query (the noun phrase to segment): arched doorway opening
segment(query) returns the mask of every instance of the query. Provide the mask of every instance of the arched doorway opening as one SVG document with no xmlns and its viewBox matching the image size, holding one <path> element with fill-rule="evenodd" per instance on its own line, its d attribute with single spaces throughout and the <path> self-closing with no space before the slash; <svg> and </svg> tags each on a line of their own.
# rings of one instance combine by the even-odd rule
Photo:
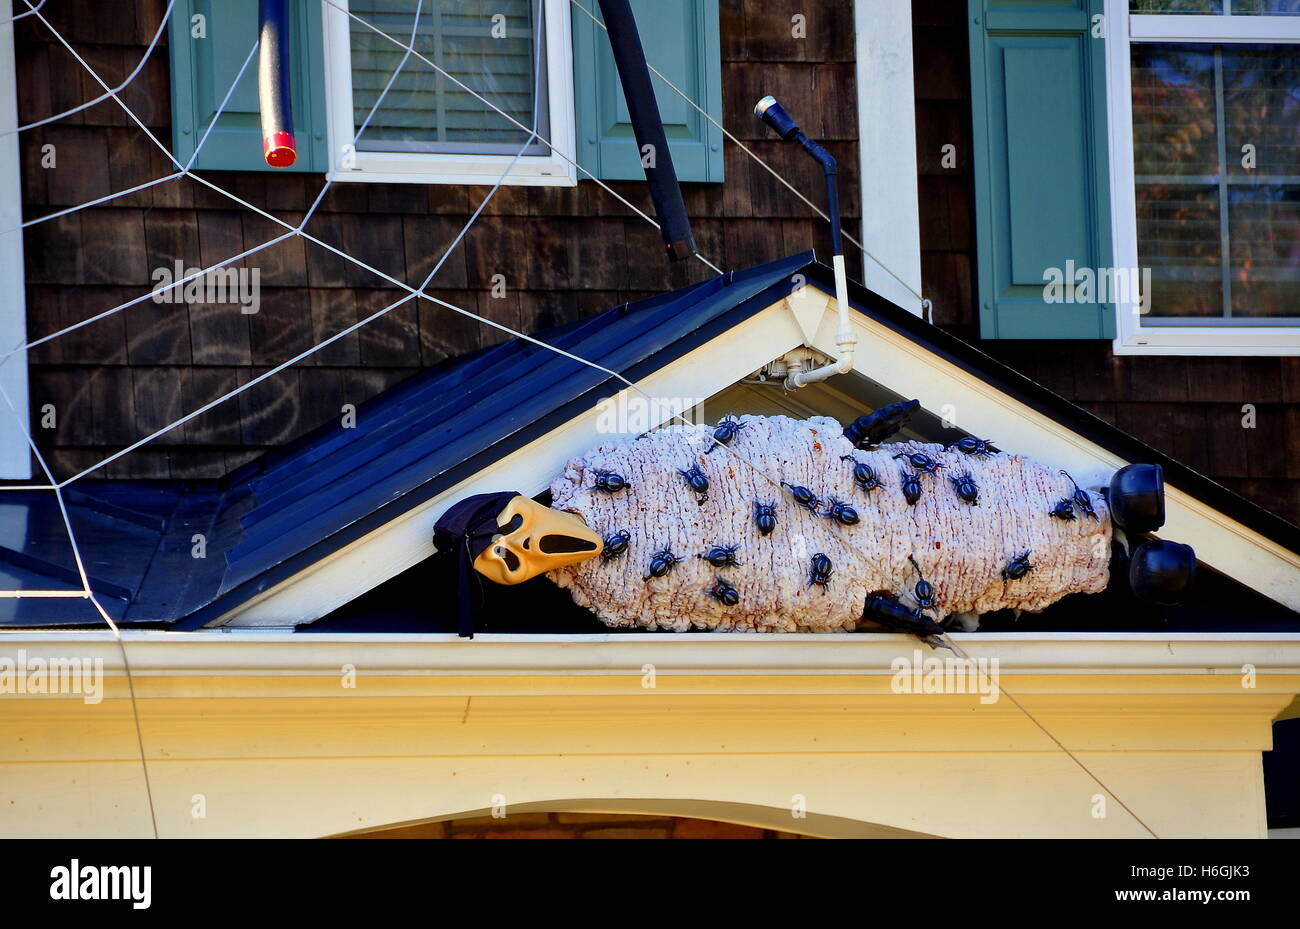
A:
<svg viewBox="0 0 1300 929">
<path fill-rule="evenodd" d="M 336 835 L 331 838 L 375 838 L 436 839 L 440 838 L 625 839 L 785 839 L 847 837 L 860 838 L 934 838 L 921 833 L 836 817 L 746 804 L 711 801 L 677 801 L 621 799 L 530 803 L 495 811 L 484 809 L 437 819 L 400 823 Z"/>
<path fill-rule="evenodd" d="M 643 814 L 604 814 L 600 813 L 532 812 L 501 818 L 488 816 L 468 817 L 351 834 L 344 838 L 449 839 L 796 839 L 813 837 L 794 832 L 785 832 L 713 820 Z"/>
</svg>

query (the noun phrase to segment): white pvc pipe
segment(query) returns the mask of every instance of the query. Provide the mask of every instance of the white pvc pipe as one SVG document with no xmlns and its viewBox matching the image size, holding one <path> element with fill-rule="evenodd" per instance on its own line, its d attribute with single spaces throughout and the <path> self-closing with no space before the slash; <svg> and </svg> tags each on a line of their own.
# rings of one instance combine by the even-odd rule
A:
<svg viewBox="0 0 1300 929">
<path fill-rule="evenodd" d="M 846 374 L 852 371 L 855 346 L 857 339 L 850 322 L 845 260 L 843 255 L 833 255 L 833 266 L 839 322 L 836 340 L 838 351 L 838 357 L 836 361 L 811 371 L 791 373 L 785 381 L 787 388 L 793 389 L 825 380 L 837 374 Z"/>
</svg>

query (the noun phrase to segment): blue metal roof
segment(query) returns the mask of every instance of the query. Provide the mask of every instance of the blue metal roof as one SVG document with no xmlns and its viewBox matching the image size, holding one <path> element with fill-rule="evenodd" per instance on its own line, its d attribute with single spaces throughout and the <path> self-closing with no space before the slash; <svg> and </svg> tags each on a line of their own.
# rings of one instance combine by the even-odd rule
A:
<svg viewBox="0 0 1300 929">
<path fill-rule="evenodd" d="M 69 515 L 96 597 L 117 622 L 196 628 L 397 516 L 625 386 L 604 372 L 519 338 L 421 372 L 360 407 L 353 429 L 334 422 L 229 474 L 224 480 L 205 482 L 79 481 L 67 494 Z M 773 288 L 789 290 L 789 277 L 813 259 L 808 253 L 616 308 L 579 323 L 535 334 L 536 339 L 634 379 L 645 376 L 681 353 L 687 343 L 707 340 L 771 301 L 753 299 Z M 80 585 L 71 548 L 52 491 L 8 491 L 0 501 L 0 589 L 78 589 Z M 91 605 L 78 599 L 0 599 L 0 624 L 11 626 L 71 626 L 103 623 Z M 195 534 L 203 535 L 204 558 L 194 558 Z"/>
<path fill-rule="evenodd" d="M 616 393 L 625 385 L 604 372 L 517 338 L 426 370 L 361 406 L 353 429 L 334 422 L 213 482 L 78 481 L 67 493 L 68 510 L 94 592 L 117 622 L 196 629 Z M 583 322 L 535 334 L 535 338 L 637 381 L 792 291 L 797 274 L 833 293 L 830 270 L 805 253 L 601 313 Z M 1300 530 L 1145 446 L 969 346 L 861 287 L 851 286 L 851 301 L 861 311 L 1126 458 L 1163 464 L 1172 482 L 1296 551 L 1300 549 Z M 51 491 L 7 491 L 0 499 L 0 589 L 79 589 L 73 554 Z M 74 626 L 103 622 L 88 602 L 66 599 L 0 599 L 0 626 Z M 203 536 L 204 558 L 194 558 L 195 535 Z"/>
</svg>

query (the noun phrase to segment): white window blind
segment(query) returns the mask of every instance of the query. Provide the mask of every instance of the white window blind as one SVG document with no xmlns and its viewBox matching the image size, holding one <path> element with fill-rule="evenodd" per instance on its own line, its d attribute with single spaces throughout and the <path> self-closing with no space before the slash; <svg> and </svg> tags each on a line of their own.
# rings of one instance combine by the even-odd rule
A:
<svg viewBox="0 0 1300 929">
<path fill-rule="evenodd" d="M 536 112 L 538 133 L 549 138 L 547 81 L 538 79 L 533 63 L 540 58 L 540 73 L 546 74 L 545 49 L 537 50 L 541 13 L 539 0 L 424 0 L 415 29 L 414 48 L 524 125 L 532 127 Z M 392 152 L 515 154 L 529 135 L 498 113 L 415 56 L 410 56 L 356 145 L 358 151 Z M 404 55 L 402 48 L 353 19 L 350 24 L 350 40 L 354 127 L 359 130 Z M 411 37 L 417 9 L 417 0 L 351 0 L 349 7 L 358 17 L 406 43 Z M 536 143 L 525 154 L 545 153 L 546 147 Z"/>
<path fill-rule="evenodd" d="M 1133 126 L 1139 264 L 1153 269 L 1153 289 L 1146 326 L 1190 317 L 1203 324 L 1300 323 L 1300 49 L 1293 45 L 1139 44 L 1132 45 Z"/>
</svg>

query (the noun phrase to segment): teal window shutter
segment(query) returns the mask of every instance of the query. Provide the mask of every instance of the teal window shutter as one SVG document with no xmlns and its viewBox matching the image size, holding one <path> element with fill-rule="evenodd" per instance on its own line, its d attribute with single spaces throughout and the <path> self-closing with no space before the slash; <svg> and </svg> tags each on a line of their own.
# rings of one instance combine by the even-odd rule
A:
<svg viewBox="0 0 1300 929">
<path fill-rule="evenodd" d="M 1048 269 L 1103 269 L 1112 264 L 1105 81 L 1105 39 L 1100 35 L 1103 0 L 969 0 L 974 153 L 981 335 L 986 338 L 1055 339 L 1113 338 L 1114 304 L 1049 302 L 1043 297 Z"/>
<path fill-rule="evenodd" d="M 293 55 L 292 72 L 293 113 L 298 159 L 292 168 L 270 169 L 263 158 L 257 89 L 257 58 L 250 62 L 243 77 L 200 152 L 195 168 L 214 170 L 274 170 L 300 172 L 325 172 L 328 168 L 326 129 L 322 6 L 319 0 L 295 0 L 290 4 Z M 174 8 L 169 34 L 172 90 L 173 152 L 183 165 L 192 155 L 258 36 L 258 0 L 178 0 Z M 203 16 L 200 28 L 194 17 Z"/>
<path fill-rule="evenodd" d="M 576 129 L 579 165 L 596 177 L 608 180 L 637 180 L 645 177 L 607 36 L 584 12 L 575 7 L 572 12 Z M 722 122 L 720 41 L 718 0 L 631 0 L 647 60 L 718 122 Z M 652 72 L 652 80 L 676 171 L 680 181 L 723 182 L 722 132 Z M 600 14 L 597 0 L 584 0 L 583 5 L 599 18 Z"/>
</svg>

